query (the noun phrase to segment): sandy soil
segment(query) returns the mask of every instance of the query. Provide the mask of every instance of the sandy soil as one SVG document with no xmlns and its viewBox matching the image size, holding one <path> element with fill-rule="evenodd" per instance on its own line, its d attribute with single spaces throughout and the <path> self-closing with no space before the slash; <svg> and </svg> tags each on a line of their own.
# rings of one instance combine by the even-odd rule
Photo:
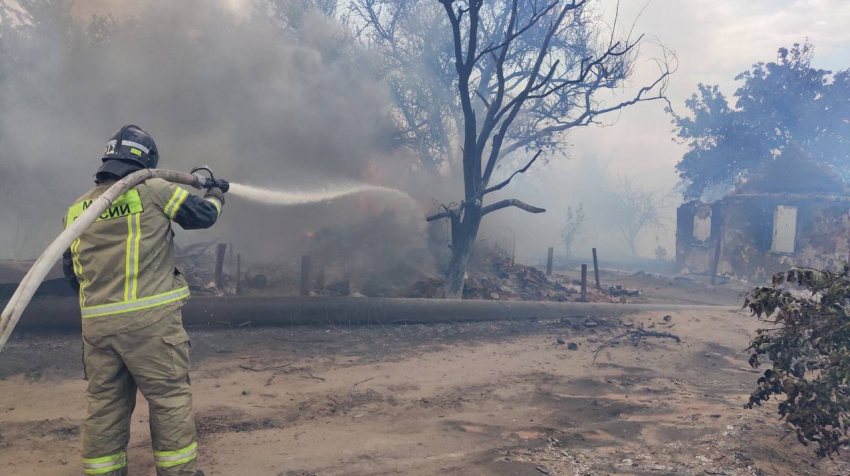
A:
<svg viewBox="0 0 850 476">
<path fill-rule="evenodd" d="M 792 437 L 781 440 L 788 430 L 776 420 L 773 406 L 750 411 L 741 408 L 758 374 L 748 368 L 743 350 L 758 323 L 743 314 L 720 310 L 672 313 L 667 323 L 661 313 L 651 313 L 590 323 L 563 321 L 330 328 L 310 327 L 263 329 L 189 329 L 193 339 L 193 381 L 201 449 L 201 465 L 208 475 L 304 476 L 309 475 L 594 475 L 617 474 L 685 475 L 850 475 L 848 460 L 818 460 Z M 0 475 L 80 475 L 80 425 L 86 409 L 78 335 L 26 336 L 16 337 L 0 357 Z M 133 475 L 153 474 L 146 410 L 140 395 L 129 453 Z M 681 345 L 669 339 L 646 338 L 635 346 L 626 337 L 596 353 L 609 339 L 635 328 L 634 324 L 680 335 Z"/>
</svg>

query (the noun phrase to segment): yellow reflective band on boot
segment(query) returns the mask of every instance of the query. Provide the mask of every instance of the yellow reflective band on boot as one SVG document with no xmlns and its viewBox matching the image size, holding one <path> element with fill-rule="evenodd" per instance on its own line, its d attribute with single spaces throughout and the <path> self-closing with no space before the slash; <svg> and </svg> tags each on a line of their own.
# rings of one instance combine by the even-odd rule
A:
<svg viewBox="0 0 850 476">
<path fill-rule="evenodd" d="M 190 445 L 182 449 L 174 451 L 154 451 L 155 463 L 157 467 L 166 468 L 188 463 L 197 457 L 197 442 L 195 442 Z"/>
<path fill-rule="evenodd" d="M 221 212 L 221 204 L 217 198 L 213 197 L 206 197 L 208 198 L 204 198 L 204 200 L 212 204 L 216 208 L 217 212 L 217 216 L 220 216 Z"/>
<path fill-rule="evenodd" d="M 188 285 L 179 289 L 143 298 L 125 301 L 118 303 L 94 306 L 81 309 L 82 318 L 90 318 L 124 313 L 142 310 L 164 305 L 173 302 L 189 297 L 190 294 Z"/>
<path fill-rule="evenodd" d="M 172 220 L 183 203 L 188 197 L 189 193 L 181 188 L 178 187 L 171 199 L 169 201 L 164 210 L 165 214 Z"/>
<path fill-rule="evenodd" d="M 85 474 L 91 474 L 96 475 L 108 473 L 122 468 L 127 465 L 126 452 L 122 452 L 120 453 L 108 456 L 83 460 L 83 466 Z"/>
</svg>

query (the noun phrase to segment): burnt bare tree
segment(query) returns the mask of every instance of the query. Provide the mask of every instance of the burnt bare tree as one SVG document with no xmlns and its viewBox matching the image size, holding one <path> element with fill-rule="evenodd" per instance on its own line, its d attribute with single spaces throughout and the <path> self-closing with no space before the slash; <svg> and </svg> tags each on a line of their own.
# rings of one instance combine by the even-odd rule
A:
<svg viewBox="0 0 850 476">
<path fill-rule="evenodd" d="M 564 248 L 566 258 L 571 258 L 575 247 L 585 230 L 586 220 L 586 215 L 584 210 L 583 203 L 579 203 L 578 207 L 574 209 L 572 206 L 568 206 L 566 214 L 565 225 L 561 233 L 562 241 Z"/>
<path fill-rule="evenodd" d="M 631 256 L 637 256 L 637 241 L 640 234 L 647 229 L 664 229 L 664 221 L 661 212 L 667 195 L 657 191 L 642 190 L 634 186 L 628 178 L 619 178 L 619 188 L 615 195 L 614 209 L 612 211 L 613 216 L 622 235 L 629 247 Z"/>
<path fill-rule="evenodd" d="M 450 220 L 452 257 L 446 272 L 444 295 L 449 298 L 461 297 L 466 265 L 483 216 L 511 206 L 536 214 L 545 210 L 511 198 L 484 205 L 486 195 L 504 189 L 516 175 L 526 172 L 543 154 L 550 154 L 563 148 L 563 134 L 573 128 L 602 123 L 604 115 L 641 102 L 663 99 L 674 55 L 662 47 L 658 76 L 631 96 L 619 99 L 615 93 L 633 73 L 642 38 L 617 38 L 617 22 L 607 30 L 600 27 L 601 21 L 590 8 L 592 0 L 499 1 L 463 0 L 354 0 L 350 22 L 370 45 L 383 54 L 388 64 L 387 79 L 394 96 L 400 141 L 418 154 L 423 169 L 463 176 L 464 196 L 461 202 L 441 205 L 440 212 L 427 218 L 432 221 L 444 218 Z M 512 173 L 502 166 L 520 161 Z M 493 186 L 494 176 L 505 177 Z"/>
</svg>

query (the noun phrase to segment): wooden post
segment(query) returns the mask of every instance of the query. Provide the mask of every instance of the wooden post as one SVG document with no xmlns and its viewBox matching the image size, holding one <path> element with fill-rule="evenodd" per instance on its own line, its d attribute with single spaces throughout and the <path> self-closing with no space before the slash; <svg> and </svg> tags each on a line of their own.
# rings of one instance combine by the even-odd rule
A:
<svg viewBox="0 0 850 476">
<path fill-rule="evenodd" d="M 581 272 L 581 301 L 586 303 L 587 299 L 587 265 L 582 263 Z"/>
<path fill-rule="evenodd" d="M 308 255 L 303 255 L 301 263 L 301 283 L 300 292 L 301 296 L 309 296 L 310 290 L 311 264 L 311 257 Z"/>
<path fill-rule="evenodd" d="M 711 271 L 712 276 L 711 281 L 711 285 L 716 285 L 716 281 L 719 262 L 721 255 L 721 250 L 722 242 L 719 236 L 715 239 L 715 247 L 714 258 L 712 262 Z"/>
<path fill-rule="evenodd" d="M 237 253 L 236 258 L 236 284 L 235 291 L 238 296 L 241 292 L 241 283 L 242 279 L 241 270 L 241 253 Z"/>
<path fill-rule="evenodd" d="M 597 248 L 592 248 L 593 263 L 594 267 L 596 287 L 598 291 L 602 291 L 600 280 L 599 270 L 597 256 Z"/>
<path fill-rule="evenodd" d="M 319 268 L 319 270 L 317 274 L 316 287 L 317 290 L 324 290 L 325 286 L 325 270 L 323 266 Z"/>
<path fill-rule="evenodd" d="M 221 289 L 223 286 L 223 267 L 225 258 L 225 254 L 227 249 L 227 244 L 217 244 L 217 250 L 215 270 L 215 284 L 216 288 Z"/>
<path fill-rule="evenodd" d="M 553 258 L 554 248 L 549 246 L 548 250 L 547 263 L 546 274 L 547 276 L 551 276 L 553 271 Z"/>
</svg>

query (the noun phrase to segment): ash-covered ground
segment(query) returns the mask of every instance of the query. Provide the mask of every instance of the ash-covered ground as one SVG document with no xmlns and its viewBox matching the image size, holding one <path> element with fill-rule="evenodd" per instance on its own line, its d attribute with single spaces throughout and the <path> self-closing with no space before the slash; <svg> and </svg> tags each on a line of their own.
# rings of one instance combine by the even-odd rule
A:
<svg viewBox="0 0 850 476">
<path fill-rule="evenodd" d="M 594 475 L 617 474 L 694 475 L 836 475 L 850 472 L 847 460 L 817 460 L 809 450 L 788 437 L 770 405 L 753 411 L 741 408 L 758 374 L 747 367 L 744 350 L 758 323 L 741 312 L 700 310 L 625 316 L 621 318 L 426 325 L 191 329 L 196 414 L 201 446 L 201 465 L 209 475 L 470 475 Z M 82 379 L 79 335 L 27 335 L 12 340 L 4 352 L 0 388 L 0 474 L 70 475 L 79 473 L 81 424 L 85 411 L 85 383 Z M 131 474 L 153 473 L 145 403 L 140 395 L 130 448 Z M 638 328 L 677 334 L 682 340 L 646 337 L 635 346 L 629 337 L 614 338 Z"/>
</svg>

